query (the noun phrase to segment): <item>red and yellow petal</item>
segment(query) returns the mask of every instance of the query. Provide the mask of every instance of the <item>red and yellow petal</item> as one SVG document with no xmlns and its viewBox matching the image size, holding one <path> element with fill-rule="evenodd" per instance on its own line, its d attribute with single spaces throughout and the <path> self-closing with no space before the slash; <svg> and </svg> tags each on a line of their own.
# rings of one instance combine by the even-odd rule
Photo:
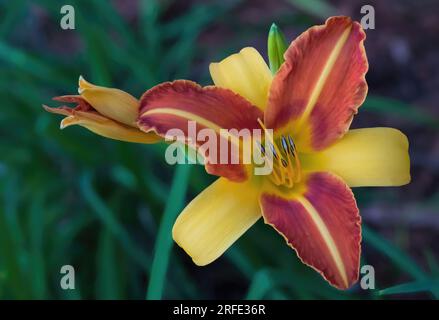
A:
<svg viewBox="0 0 439 320">
<path fill-rule="evenodd" d="M 333 174 L 322 172 L 317 172 L 308 175 L 304 184 L 286 194 L 273 190 L 264 192 L 261 196 L 260 200 L 263 216 L 266 223 L 272 225 L 286 240 L 288 244 L 295 250 L 302 261 L 323 275 L 326 280 L 334 286 L 340 289 L 347 289 L 357 281 L 360 261 L 361 221 L 355 199 L 349 187 L 339 178 Z"/>
<path fill-rule="evenodd" d="M 263 117 L 262 111 L 240 96 L 227 89 L 212 86 L 202 87 L 193 82 L 185 80 L 179 80 L 161 84 L 147 91 L 141 98 L 138 125 L 144 132 L 154 132 L 165 138 L 169 130 L 179 129 L 186 143 L 190 145 L 200 147 L 206 142 L 196 138 L 202 129 L 211 129 L 216 136 L 217 147 L 216 154 L 206 154 L 206 171 L 212 174 L 222 176 L 237 182 L 246 180 L 248 176 L 247 170 L 240 160 L 231 165 L 229 160 L 226 164 L 219 163 L 221 140 L 225 140 L 222 144 L 227 146 L 229 151 L 229 157 L 232 153 L 232 148 L 239 148 L 240 144 L 234 139 L 229 138 L 222 129 L 234 129 L 238 131 L 245 129 L 251 133 L 253 129 L 259 128 L 258 119 Z M 192 134 L 188 128 L 190 120 L 195 123 L 195 129 Z M 233 134 L 233 138 L 239 138 Z"/>
<path fill-rule="evenodd" d="M 270 89 L 268 106 L 265 115 L 265 125 L 269 128 L 292 133 L 300 151 L 321 150 L 333 143 L 347 131 L 354 115 L 366 97 L 367 91 L 367 84 L 365 80 L 365 75 L 368 69 L 368 64 L 363 43 L 365 36 L 360 24 L 352 21 L 349 17 L 332 17 L 326 21 L 325 25 L 312 27 L 291 43 L 284 56 L 285 61 L 274 78 Z"/>
<path fill-rule="evenodd" d="M 76 104 L 74 110 L 81 111 L 95 111 L 95 110 L 82 96 L 78 95 L 66 95 L 62 96 L 59 96 L 53 97 L 53 101 L 54 100 L 59 102 L 72 103 Z M 58 114 L 69 115 L 72 108 L 67 107 L 63 106 L 64 107 L 56 108 L 51 108 L 53 112 Z"/>
</svg>

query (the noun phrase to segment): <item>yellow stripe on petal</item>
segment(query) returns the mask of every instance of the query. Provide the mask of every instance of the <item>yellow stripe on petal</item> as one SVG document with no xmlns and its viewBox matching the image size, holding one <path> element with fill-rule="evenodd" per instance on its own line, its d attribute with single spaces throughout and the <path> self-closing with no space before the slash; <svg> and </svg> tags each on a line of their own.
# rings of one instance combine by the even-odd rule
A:
<svg viewBox="0 0 439 320">
<path fill-rule="evenodd" d="M 136 127 L 136 122 L 138 115 L 138 110 L 139 104 L 138 100 L 131 95 L 121 90 L 112 88 L 108 88 L 94 85 L 88 82 L 80 75 L 79 82 L 79 87 L 78 92 L 91 106 L 104 116 L 133 127 Z"/>
<path fill-rule="evenodd" d="M 398 186 L 406 184 L 410 182 L 410 160 L 408 150 L 408 139 L 403 133 L 396 129 L 390 128 L 365 128 L 351 130 L 341 139 L 324 151 L 314 154 L 305 154 L 301 155 L 302 164 L 305 170 L 312 171 L 330 171 L 343 178 L 348 185 L 352 187 L 367 186 Z"/>
<path fill-rule="evenodd" d="M 298 200 L 303 206 L 310 217 L 314 223 L 320 234 L 327 246 L 331 256 L 334 261 L 337 270 L 345 286 L 348 287 L 349 283 L 347 277 L 347 275 L 344 264 L 339 251 L 333 237 L 329 231 L 327 226 L 322 219 L 320 215 L 312 204 L 304 197 L 299 197 Z"/>
<path fill-rule="evenodd" d="M 206 265 L 212 262 L 221 255 L 247 230 L 261 217 L 261 213 L 258 202 L 258 189 L 248 182 L 244 183 L 234 183 L 229 181 L 224 178 L 220 178 L 207 188 L 200 194 L 185 208 L 176 221 L 173 230 L 173 237 L 177 244 L 185 250 L 191 257 L 195 264 L 202 266 Z"/>
<path fill-rule="evenodd" d="M 315 172 L 307 175 L 299 190 L 293 190 L 289 192 L 268 189 L 262 193 L 260 200 L 264 221 L 275 228 L 284 238 L 291 247 L 295 249 L 300 259 L 323 275 L 326 280 L 339 289 L 346 289 L 352 286 L 358 279 L 360 256 L 361 229 L 360 225 L 361 221 L 355 199 L 351 190 L 339 177 L 327 172 Z"/>
<path fill-rule="evenodd" d="M 345 134 L 349 127 L 353 117 L 364 100 L 367 93 L 367 84 L 365 80 L 365 74 L 369 68 L 364 48 L 365 34 L 360 24 L 347 17 L 331 17 L 326 21 L 325 25 L 312 27 L 292 42 L 290 46 L 285 53 L 285 61 L 277 73 L 270 88 L 268 105 L 265 113 L 264 124 L 268 127 L 283 133 L 288 132 L 295 140 L 298 150 L 305 152 L 320 151 L 333 143 Z"/>
<path fill-rule="evenodd" d="M 230 142 L 238 146 L 240 142 L 239 137 L 231 135 L 221 129 L 218 125 L 213 122 L 208 120 L 193 113 L 182 110 L 175 109 L 169 108 L 158 108 L 147 111 L 140 115 L 140 118 L 149 116 L 157 114 L 166 115 L 171 115 L 182 118 L 186 119 L 189 121 L 194 121 L 198 124 L 204 127 L 211 129 L 216 133 L 226 139 L 230 139 Z"/>
<path fill-rule="evenodd" d="M 261 128 L 257 120 L 264 116 L 261 110 L 239 95 L 228 89 L 213 86 L 203 87 L 191 81 L 183 80 L 177 80 L 173 82 L 166 82 L 153 87 L 143 94 L 140 104 L 138 127 L 145 132 L 154 132 L 163 137 L 172 136 L 176 139 L 184 138 L 185 143 L 191 146 L 195 144 L 198 150 L 208 147 L 202 139 L 196 139 L 199 133 L 203 134 L 208 127 L 210 133 L 214 133 L 217 144 L 210 143 L 209 152 L 205 152 L 205 168 L 208 173 L 228 178 L 233 181 L 240 182 L 246 180 L 249 176 L 244 160 L 244 153 L 237 141 L 233 136 L 245 139 L 239 132 L 243 131 L 251 134 L 253 129 Z M 238 134 L 221 134 L 220 129 L 232 129 L 237 130 Z M 235 160 L 222 161 L 226 157 Z"/>
<path fill-rule="evenodd" d="M 331 51 L 322 69 L 317 81 L 310 94 L 308 102 L 305 107 L 303 114 L 298 125 L 300 128 L 300 124 L 307 119 L 310 114 L 315 106 L 319 98 L 331 72 L 333 70 L 335 63 L 340 55 L 341 51 L 347 40 L 352 28 L 350 25 L 349 27 L 344 30 L 340 37 L 337 41 L 334 47 Z"/>
<path fill-rule="evenodd" d="M 262 57 L 257 50 L 251 47 L 246 47 L 239 52 L 228 57 L 218 63 L 211 63 L 209 67 L 211 76 L 216 86 L 229 89 L 242 96 L 261 109 L 264 110 L 267 104 L 268 94 L 272 79 L 272 75 L 269 68 Z"/>
</svg>

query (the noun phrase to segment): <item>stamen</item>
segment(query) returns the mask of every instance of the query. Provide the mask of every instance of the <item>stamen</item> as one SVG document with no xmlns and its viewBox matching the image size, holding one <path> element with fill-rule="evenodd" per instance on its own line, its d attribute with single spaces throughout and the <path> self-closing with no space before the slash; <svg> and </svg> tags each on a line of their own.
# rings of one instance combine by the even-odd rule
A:
<svg viewBox="0 0 439 320">
<path fill-rule="evenodd" d="M 301 167 L 295 144 L 291 136 L 281 136 L 280 139 L 275 142 L 273 137 L 269 131 L 266 128 L 260 119 L 257 120 L 264 131 L 265 137 L 265 145 L 269 147 L 271 154 L 277 161 L 273 165 L 273 170 L 270 176 L 271 181 L 276 185 L 283 185 L 290 188 L 296 183 L 301 180 Z M 258 142 L 260 148 L 263 156 L 267 156 L 266 150 L 262 144 Z M 281 146 L 281 149 L 277 146 Z"/>
<path fill-rule="evenodd" d="M 276 157 L 276 152 L 280 155 L 280 152 L 277 147 L 277 146 L 274 142 L 273 136 L 271 134 L 266 128 L 265 126 L 259 118 L 258 117 L 258 122 L 264 131 L 265 135 L 269 138 L 270 147 L 272 146 L 275 151 L 273 153 L 278 161 L 278 164 L 280 167 L 281 163 L 280 158 L 278 157 Z"/>
</svg>

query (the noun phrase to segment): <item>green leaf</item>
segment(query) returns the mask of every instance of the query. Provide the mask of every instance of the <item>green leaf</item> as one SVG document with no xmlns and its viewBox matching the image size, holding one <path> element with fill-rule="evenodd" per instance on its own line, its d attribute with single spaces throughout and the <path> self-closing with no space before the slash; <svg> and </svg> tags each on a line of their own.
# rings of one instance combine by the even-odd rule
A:
<svg viewBox="0 0 439 320">
<path fill-rule="evenodd" d="M 50 81 L 59 85 L 65 85 L 67 86 L 71 84 L 71 80 L 54 67 L 50 63 L 39 57 L 33 55 L 27 52 L 14 47 L 5 42 L 0 41 L 0 61 L 4 61 L 8 67 L 14 68 L 15 72 L 20 71 L 34 76 L 39 79 L 46 81 Z"/>
<path fill-rule="evenodd" d="M 103 200 L 97 194 L 92 185 L 90 173 L 85 173 L 80 180 L 81 191 L 84 198 L 90 206 L 95 214 L 108 229 L 111 233 L 121 244 L 130 257 L 147 271 L 149 271 L 149 265 L 150 259 L 133 241 L 128 233 L 115 217 L 112 211 L 107 206 Z"/>
<path fill-rule="evenodd" d="M 425 255 L 431 274 L 435 277 L 439 278 L 439 264 L 431 249 L 427 248 L 425 252 Z"/>
<path fill-rule="evenodd" d="M 422 109 L 418 107 L 407 104 L 398 100 L 377 96 L 369 95 L 363 105 L 361 110 L 365 110 L 397 116 L 409 121 L 414 122 L 434 128 L 439 128 L 439 119 L 429 114 Z"/>
<path fill-rule="evenodd" d="M 415 282 L 406 283 L 387 288 L 379 291 L 378 294 L 381 295 L 403 294 L 405 293 L 428 292 L 434 293 L 432 292 L 439 290 L 439 281 L 430 279 L 431 280 L 413 281 Z"/>
<path fill-rule="evenodd" d="M 362 231 L 363 237 L 366 243 L 372 246 L 377 250 L 387 256 L 401 271 L 406 272 L 410 275 L 417 280 L 423 280 L 427 279 L 427 274 L 404 252 L 395 245 L 394 245 L 367 227 L 368 226 L 363 225 Z"/>
<path fill-rule="evenodd" d="M 112 235 L 108 228 L 104 227 L 100 233 L 98 249 L 97 253 L 96 270 L 97 277 L 96 284 L 96 295 L 98 299 L 120 299 L 117 266 L 118 262 L 115 253 L 115 247 Z"/>
<path fill-rule="evenodd" d="M 275 287 L 275 285 L 272 280 L 268 271 L 266 270 L 262 270 L 258 272 L 257 272 L 254 277 L 251 283 L 247 294 L 246 299 L 249 300 L 263 299 L 268 292 L 273 288 Z"/>
<path fill-rule="evenodd" d="M 170 191 L 166 204 L 156 240 L 154 251 L 154 255 L 151 269 L 149 285 L 148 286 L 146 298 L 149 300 L 157 300 L 162 298 L 165 283 L 165 279 L 168 267 L 173 241 L 171 235 L 174 222 L 177 216 L 183 207 L 187 189 L 190 170 L 190 165 L 177 165 Z"/>
<path fill-rule="evenodd" d="M 308 14 L 319 17 L 325 19 L 330 16 L 336 15 L 336 8 L 331 5 L 325 1 L 321 0 L 289 0 L 290 3 L 299 9 Z"/>
<path fill-rule="evenodd" d="M 48 283 L 46 267 L 46 261 L 44 261 L 44 232 L 45 216 L 47 208 L 44 207 L 43 196 L 41 192 L 36 194 L 33 198 L 29 214 L 29 233 L 31 240 L 30 256 L 34 281 L 31 282 L 33 291 L 33 297 L 39 299 L 45 299 L 47 295 L 47 285 Z"/>
</svg>

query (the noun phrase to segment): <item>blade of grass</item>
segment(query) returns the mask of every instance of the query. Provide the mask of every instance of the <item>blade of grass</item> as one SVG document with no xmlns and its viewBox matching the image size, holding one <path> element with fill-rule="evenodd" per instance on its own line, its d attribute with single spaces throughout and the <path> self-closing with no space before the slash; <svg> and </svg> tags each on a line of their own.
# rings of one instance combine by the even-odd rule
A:
<svg viewBox="0 0 439 320">
<path fill-rule="evenodd" d="M 99 241 L 97 256 L 97 261 L 96 265 L 97 267 L 96 274 L 97 272 L 96 296 L 100 299 L 116 299 L 120 298 L 118 285 L 118 278 L 116 269 L 117 265 L 117 261 L 115 255 L 115 247 L 111 232 L 105 226 L 101 231 Z"/>
<path fill-rule="evenodd" d="M 244 276 L 249 276 L 254 274 L 255 272 L 255 268 L 251 263 L 251 261 L 238 246 L 238 243 L 230 248 L 225 252 L 225 256 L 239 269 Z"/>
<path fill-rule="evenodd" d="M 0 231 L 0 250 L 1 254 L 0 259 L 0 266 L 2 290 L 4 292 L 8 292 L 9 296 L 3 296 L 3 298 L 26 298 L 23 291 L 24 283 L 23 275 L 20 269 L 20 265 L 17 258 L 13 245 L 12 236 L 10 235 L 11 231 L 8 227 L 6 220 L 5 204 L 2 203 L 0 210 Z M 4 202 L 2 198 L 0 201 Z"/>
<path fill-rule="evenodd" d="M 172 231 L 172 227 L 176 217 L 182 209 L 186 194 L 190 170 L 190 165 L 178 165 L 175 170 L 174 176 L 172 182 L 171 188 L 164 212 L 159 228 L 154 250 L 154 255 L 151 269 L 150 278 L 147 290 L 146 299 L 151 300 L 156 300 L 161 299 L 163 294 L 166 274 L 168 267 L 173 241 L 171 235 Z"/>
<path fill-rule="evenodd" d="M 430 272 L 433 276 L 439 278 L 439 265 L 438 261 L 435 257 L 433 253 L 430 249 L 427 249 L 424 254 L 427 261 L 428 267 L 429 265 Z"/>
<path fill-rule="evenodd" d="M 114 6 L 114 4 L 110 2 L 104 5 L 103 6 L 101 0 L 94 0 L 89 2 L 92 6 L 92 12 L 99 12 L 100 18 L 104 20 L 105 25 L 110 27 L 118 32 L 120 36 L 120 41 L 122 41 L 122 46 L 132 48 L 136 48 L 139 44 L 135 37 L 134 32 L 130 28 L 124 18 L 119 14 Z"/>
<path fill-rule="evenodd" d="M 45 299 L 47 294 L 47 277 L 45 264 L 43 243 L 44 239 L 44 232 L 45 214 L 43 204 L 43 195 L 38 192 L 35 196 L 31 205 L 29 220 L 29 234 L 31 239 L 30 244 L 31 245 L 30 254 L 32 273 L 32 281 L 30 281 L 33 291 L 33 298 L 40 299 Z"/>
<path fill-rule="evenodd" d="M 92 186 L 91 173 L 86 173 L 80 178 L 81 191 L 86 201 L 90 206 L 92 210 L 118 241 L 131 259 L 140 265 L 147 275 L 151 269 L 151 258 L 143 252 L 131 239 L 129 235 L 116 219 L 113 213 L 95 191 Z M 178 288 L 173 283 L 169 284 L 169 289 L 176 292 Z M 183 272 L 183 270 L 179 270 L 179 272 Z"/>
<path fill-rule="evenodd" d="M 21 71 L 32 75 L 39 79 L 46 81 L 52 81 L 58 85 L 63 85 L 67 87 L 71 85 L 71 79 L 67 77 L 53 68 L 47 63 L 38 57 L 33 56 L 24 51 L 9 45 L 7 43 L 0 41 L 0 60 L 4 61 L 9 65 L 13 66 Z"/>
<path fill-rule="evenodd" d="M 433 293 L 439 290 L 439 281 L 430 279 L 428 280 L 416 281 L 402 284 L 380 290 L 378 293 L 380 295 L 384 295 L 403 294 L 407 293 L 428 292 Z"/>
<path fill-rule="evenodd" d="M 140 22 L 142 27 L 141 32 L 144 38 L 148 56 L 153 59 L 158 58 L 161 51 L 160 30 L 159 19 L 161 8 L 159 2 L 155 0 L 140 1 L 140 8 L 141 20 Z"/>
<path fill-rule="evenodd" d="M 337 9 L 327 2 L 322 0 L 289 0 L 288 2 L 297 8 L 308 14 L 319 17 L 319 18 L 326 19 L 327 17 L 335 15 Z"/>
<path fill-rule="evenodd" d="M 263 299 L 269 291 L 275 287 L 275 285 L 272 280 L 267 270 L 261 270 L 256 273 L 252 280 L 247 293 L 246 298 L 248 300 L 256 300 Z"/>
<path fill-rule="evenodd" d="M 8 238 L 6 241 L 9 245 L 8 251 L 12 251 L 10 258 L 13 261 L 7 261 L 13 269 L 9 269 L 9 276 L 15 278 L 15 286 L 14 290 L 17 290 L 17 297 L 24 297 L 30 294 L 26 281 L 28 281 L 26 271 L 29 266 L 28 253 L 25 247 L 24 234 L 20 223 L 18 214 L 19 212 L 18 208 L 20 199 L 19 200 L 20 191 L 19 193 L 20 177 L 14 174 L 6 181 L 5 189 L 3 193 L 4 209 L 4 225 L 2 229 L 2 233 L 5 232 Z M 16 279 L 17 276 L 20 279 Z"/>
<path fill-rule="evenodd" d="M 139 50 L 139 46 L 133 48 L 124 46 L 115 39 L 107 32 L 101 28 L 99 26 L 95 21 L 87 19 L 83 12 L 78 12 L 78 25 L 80 25 L 79 31 L 81 35 L 92 49 L 96 46 L 89 41 L 93 41 L 88 34 L 93 34 L 94 38 L 99 39 L 102 48 L 105 44 L 105 56 L 108 61 L 115 64 L 111 69 L 115 69 L 120 66 L 130 71 L 130 77 L 136 77 L 138 82 L 147 87 L 155 84 L 155 75 L 151 70 L 152 65 L 142 54 L 142 50 Z M 98 65 L 102 63 L 98 61 L 101 57 L 86 51 L 86 63 L 90 65 L 94 73 L 103 71 L 106 75 L 107 71 L 101 66 Z M 92 65 L 97 62 L 98 66 Z M 91 58 L 92 62 L 89 61 Z"/>
<path fill-rule="evenodd" d="M 17 1 L 9 2 L 8 5 L 8 11 L 7 9 L 5 15 L 1 17 L 0 22 L 1 20 L 0 27 L 0 35 L 2 38 L 6 36 L 7 33 L 10 33 L 10 31 L 15 22 L 21 20 L 19 15 L 23 14 L 24 8 L 23 4 L 24 0 L 19 0 Z"/>
<path fill-rule="evenodd" d="M 426 112 L 422 109 L 405 103 L 395 99 L 369 95 L 364 103 L 362 107 L 363 110 L 366 110 L 398 116 L 406 120 L 429 126 L 437 129 L 439 126 L 439 120 Z"/>
<path fill-rule="evenodd" d="M 395 245 L 394 245 L 380 236 L 369 228 L 363 224 L 362 231 L 363 237 L 366 243 L 372 246 L 377 250 L 389 258 L 400 270 L 409 274 L 416 280 L 423 280 L 427 279 L 427 275 L 417 264 L 414 260 L 413 260 L 404 252 Z"/>
<path fill-rule="evenodd" d="M 101 221 L 110 231 L 121 244 L 131 258 L 142 266 L 146 272 L 149 272 L 150 264 L 150 258 L 140 249 L 137 246 L 132 240 L 127 232 L 120 224 L 114 216 L 110 209 L 106 205 L 102 199 L 97 194 L 92 186 L 90 173 L 85 173 L 80 179 L 80 187 L 83 197 L 93 210 L 93 211 Z"/>
<path fill-rule="evenodd" d="M 99 36 L 98 37 L 96 33 L 93 29 L 83 33 L 83 39 L 85 40 L 88 52 L 89 62 L 90 68 L 94 76 L 93 81 L 103 86 L 111 86 L 111 81 L 106 62 L 107 60 L 106 51 L 104 47 Z"/>
<path fill-rule="evenodd" d="M 250 300 L 262 299 L 266 298 L 269 294 L 274 295 L 282 288 L 288 289 L 296 297 L 300 299 L 312 299 L 313 297 L 307 289 L 305 284 L 302 285 L 297 277 L 293 279 L 290 269 L 286 272 L 275 269 L 261 269 L 256 273 L 251 281 L 247 294 L 245 299 Z"/>
</svg>

